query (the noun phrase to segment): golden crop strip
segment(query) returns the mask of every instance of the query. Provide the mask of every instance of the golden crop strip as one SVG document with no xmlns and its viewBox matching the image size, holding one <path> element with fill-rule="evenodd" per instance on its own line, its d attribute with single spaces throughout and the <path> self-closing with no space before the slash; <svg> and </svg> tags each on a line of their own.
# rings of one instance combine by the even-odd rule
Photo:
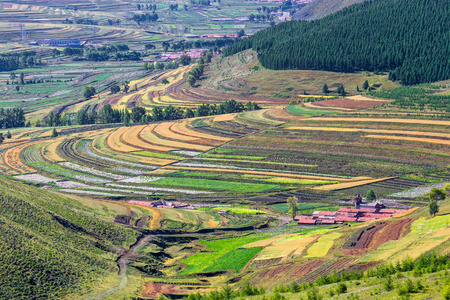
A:
<svg viewBox="0 0 450 300">
<path fill-rule="evenodd" d="M 399 119 L 395 118 L 391 119 L 387 118 L 353 118 L 331 117 L 314 117 L 312 118 L 304 119 L 307 121 L 327 121 L 331 122 L 336 121 L 343 122 L 341 121 L 348 122 L 370 122 L 391 123 L 395 123 L 416 124 L 422 124 L 435 125 L 450 126 L 450 121 L 431 120 L 409 119 Z"/>
<path fill-rule="evenodd" d="M 441 133 L 435 132 L 411 131 L 401 130 L 403 131 L 397 130 L 390 130 L 374 129 L 354 128 L 332 127 L 318 127 L 296 126 L 291 127 L 287 127 L 284 129 L 291 130 L 312 130 L 325 131 L 348 132 L 367 132 L 372 133 L 395 134 L 413 135 L 422 136 L 432 136 L 439 137 L 450 138 L 450 134 Z"/>
<path fill-rule="evenodd" d="M 63 142 L 64 139 L 57 139 L 59 140 L 48 143 L 44 146 L 41 149 L 41 155 L 47 159 L 53 162 L 61 162 L 66 160 L 58 154 L 58 150 L 59 145 Z"/>
<path fill-rule="evenodd" d="M 138 155 L 131 153 L 115 152 L 109 148 L 105 146 L 105 141 L 108 137 L 108 133 L 97 137 L 93 140 L 91 144 L 94 151 L 98 154 L 102 156 L 109 157 L 114 157 L 115 159 L 122 160 L 126 162 L 136 162 L 143 163 L 151 165 L 165 165 L 176 162 L 176 160 L 162 159 Z"/>
<path fill-rule="evenodd" d="M 120 127 L 115 131 L 108 136 L 106 140 L 107 144 L 108 147 L 115 151 L 124 152 L 140 151 L 143 149 L 134 147 L 125 144 L 121 142 L 121 138 L 122 134 L 128 130 L 130 129 L 127 127 Z"/>
<path fill-rule="evenodd" d="M 395 140 L 408 141 L 420 142 L 425 143 L 430 143 L 446 145 L 450 145 L 450 140 L 445 140 L 428 138 L 408 137 L 396 136 L 376 135 L 366 135 L 362 137 L 368 138 L 385 139 Z"/>
<path fill-rule="evenodd" d="M 154 144 L 153 140 L 159 138 L 154 134 L 153 129 L 157 126 L 154 124 L 146 126 L 139 132 L 138 136 L 141 141 L 146 144 L 142 147 L 144 147 L 149 150 L 165 152 L 176 150 L 179 150 L 179 148 L 175 148 L 156 145 Z"/>
<path fill-rule="evenodd" d="M 400 218 L 408 215 L 420 209 L 420 207 L 414 207 L 410 209 L 400 213 L 393 216 L 395 218 Z"/>
<path fill-rule="evenodd" d="M 143 129 L 141 133 L 141 138 L 150 143 L 158 145 L 172 147 L 180 149 L 184 149 L 202 151 L 207 151 L 213 148 L 208 146 L 193 144 L 163 139 L 159 137 L 152 131 L 155 127 L 157 125 L 149 125 L 149 126 Z M 175 150 L 176 149 L 171 149 L 171 150 Z"/>
<path fill-rule="evenodd" d="M 170 129 L 174 132 L 184 135 L 193 137 L 219 141 L 226 142 L 233 140 L 232 138 L 228 138 L 224 137 L 216 136 L 209 134 L 199 132 L 189 129 L 188 126 L 189 121 L 181 121 L 174 123 Z"/>
<path fill-rule="evenodd" d="M 305 175 L 285 173 L 273 172 L 262 171 L 240 170 L 231 169 L 209 168 L 194 167 L 172 166 L 168 166 L 163 169 L 183 170 L 206 171 L 224 173 L 248 174 L 257 175 L 261 175 L 277 177 L 284 177 L 304 179 L 327 180 L 331 181 L 352 182 L 352 183 L 356 180 L 360 180 L 357 182 L 362 182 L 359 177 L 349 179 L 347 178 L 341 178 L 322 176 Z"/>
<path fill-rule="evenodd" d="M 20 173 L 19 174 L 23 173 L 36 172 L 36 170 L 28 166 L 21 161 L 20 157 L 20 153 L 26 148 L 41 142 L 42 141 L 35 141 L 35 142 L 23 144 L 7 150 L 5 153 L 4 160 L 5 164 L 16 173 Z"/>
<path fill-rule="evenodd" d="M 154 131 L 161 136 L 174 140 L 187 141 L 192 141 L 197 139 L 187 135 L 182 135 L 177 133 L 172 130 L 171 129 L 172 126 L 177 123 L 171 122 L 166 122 L 158 125 L 154 128 Z"/>
<path fill-rule="evenodd" d="M 233 113 L 231 114 L 225 114 L 217 116 L 213 118 L 213 122 L 225 122 L 234 120 L 238 114 L 239 113 Z"/>
<path fill-rule="evenodd" d="M 353 182 L 350 182 L 335 184 L 328 185 L 315 187 L 314 189 L 317 190 L 327 191 L 331 191 L 354 187 L 383 181 L 395 178 L 396 177 L 386 177 L 388 178 L 377 179 L 365 180 Z"/>
</svg>

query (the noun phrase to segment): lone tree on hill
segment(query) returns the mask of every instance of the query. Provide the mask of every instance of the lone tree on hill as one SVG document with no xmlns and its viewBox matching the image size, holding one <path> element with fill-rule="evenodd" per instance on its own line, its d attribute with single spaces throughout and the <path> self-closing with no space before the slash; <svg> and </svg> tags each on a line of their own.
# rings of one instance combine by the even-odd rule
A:
<svg viewBox="0 0 450 300">
<path fill-rule="evenodd" d="M 298 211 L 299 200 L 298 197 L 294 196 L 292 196 L 287 198 L 287 202 L 289 206 L 289 212 L 291 215 L 293 219 L 294 219 Z"/>
<path fill-rule="evenodd" d="M 371 201 L 376 200 L 376 195 L 372 189 L 371 189 L 367 192 L 366 199 L 366 200 Z"/>
<path fill-rule="evenodd" d="M 445 193 L 441 190 L 437 188 L 433 188 L 430 192 L 429 199 L 430 197 L 430 200 L 440 201 L 445 200 Z"/>
<path fill-rule="evenodd" d="M 123 88 L 123 92 L 126 94 L 128 92 L 129 88 L 129 81 L 126 81 L 122 84 Z"/>
<path fill-rule="evenodd" d="M 51 135 L 52 139 L 53 138 L 58 136 L 58 133 L 56 129 L 54 127 Z"/>
<path fill-rule="evenodd" d="M 432 214 L 433 218 L 439 211 L 439 207 L 436 200 L 430 200 L 429 205 L 429 212 L 431 216 Z"/>
<path fill-rule="evenodd" d="M 322 93 L 327 94 L 329 91 L 327 84 L 324 84 L 322 88 Z"/>
<path fill-rule="evenodd" d="M 6 138 L 9 138 L 7 139 L 11 138 L 11 134 L 10 131 L 7 131 Z"/>
<path fill-rule="evenodd" d="M 370 87 L 369 86 L 368 80 L 365 80 L 362 87 L 363 87 L 364 90 L 366 90 Z"/>
<path fill-rule="evenodd" d="M 119 92 L 120 91 L 120 87 L 117 85 L 113 85 L 113 87 L 112 85 L 110 89 L 111 93 L 111 94 L 115 94 Z"/>
<path fill-rule="evenodd" d="M 86 86 L 84 91 L 83 95 L 85 98 L 89 98 L 95 95 L 96 91 L 94 86 Z"/>
</svg>

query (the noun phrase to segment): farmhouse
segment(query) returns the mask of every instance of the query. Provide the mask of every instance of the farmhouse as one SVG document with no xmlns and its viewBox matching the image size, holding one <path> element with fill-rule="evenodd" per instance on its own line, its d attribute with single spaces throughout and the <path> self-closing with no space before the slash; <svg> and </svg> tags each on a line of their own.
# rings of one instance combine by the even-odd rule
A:
<svg viewBox="0 0 450 300">
<path fill-rule="evenodd" d="M 341 224 L 345 222 L 364 222 L 371 221 L 384 218 L 389 218 L 395 215 L 404 211 L 404 210 L 385 209 L 384 205 L 380 205 L 377 203 L 379 205 L 369 205 L 369 207 L 356 209 L 350 208 L 341 208 L 337 211 L 314 211 L 311 216 L 303 215 L 297 216 L 293 219 L 298 222 L 299 225 L 322 225 Z M 378 206 L 383 206 L 383 208 L 378 208 Z"/>
<path fill-rule="evenodd" d="M 218 213 L 221 214 L 227 214 L 230 212 L 227 210 L 219 210 Z"/>
</svg>

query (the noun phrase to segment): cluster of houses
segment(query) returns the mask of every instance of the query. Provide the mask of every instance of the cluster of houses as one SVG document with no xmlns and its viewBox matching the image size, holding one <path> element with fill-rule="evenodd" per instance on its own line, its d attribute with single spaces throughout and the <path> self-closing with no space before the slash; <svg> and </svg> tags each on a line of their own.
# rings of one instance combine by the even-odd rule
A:
<svg viewBox="0 0 450 300">
<path fill-rule="evenodd" d="M 188 55 L 192 59 L 196 59 L 201 57 L 203 52 L 207 52 L 210 50 L 206 49 L 192 49 L 187 51 L 169 52 L 165 52 L 159 53 L 159 54 L 156 60 L 158 62 L 171 62 L 169 61 L 179 60 L 182 55 Z M 143 61 L 146 62 L 152 62 L 155 60 L 149 59 L 147 59 Z"/>
<path fill-rule="evenodd" d="M 189 204 L 180 202 L 172 202 L 161 200 L 156 201 L 152 202 L 142 201 L 131 200 L 127 203 L 134 204 L 149 207 L 163 208 L 174 209 L 172 208 L 183 209 L 190 209 L 195 210 L 196 208 Z"/>
<path fill-rule="evenodd" d="M 130 200 L 128 203 L 142 206 L 159 208 L 172 209 L 188 209 L 195 210 L 198 209 L 194 206 L 190 204 L 179 202 L 173 202 L 162 200 L 151 202 L 144 201 Z M 229 214 L 228 210 L 221 209 L 223 210 L 216 211 L 220 214 Z"/>
<path fill-rule="evenodd" d="M 373 221 L 378 219 L 389 218 L 397 214 L 404 212 L 406 210 L 398 209 L 390 209 L 385 207 L 385 205 L 377 202 L 369 203 L 364 203 L 359 195 L 356 197 L 350 199 L 355 202 L 355 208 L 341 208 L 337 211 L 314 211 L 311 216 L 305 215 L 299 215 L 294 218 L 298 223 L 300 225 L 324 225 L 341 224 L 345 222 L 362 222 Z"/>
<path fill-rule="evenodd" d="M 223 34 L 219 34 L 215 33 L 217 34 L 205 34 L 201 35 L 193 34 L 188 34 L 184 35 L 184 38 L 189 39 L 209 39 L 228 38 L 237 38 L 240 36 L 236 33 Z M 246 34 L 242 37 L 248 37 L 253 35 L 253 33 L 249 34 Z"/>
<path fill-rule="evenodd" d="M 29 45 L 34 45 L 38 46 L 39 45 L 47 46 L 62 47 L 74 47 L 74 48 L 78 47 L 82 47 L 87 42 L 85 41 L 81 41 L 80 39 L 76 38 L 75 39 L 71 38 L 57 39 L 54 38 L 50 39 L 39 39 L 33 42 L 29 43 Z"/>
</svg>

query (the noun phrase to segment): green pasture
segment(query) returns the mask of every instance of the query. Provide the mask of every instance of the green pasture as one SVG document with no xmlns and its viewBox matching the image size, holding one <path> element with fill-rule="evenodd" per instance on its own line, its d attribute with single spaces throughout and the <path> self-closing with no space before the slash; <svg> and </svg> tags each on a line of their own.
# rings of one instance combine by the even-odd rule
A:
<svg viewBox="0 0 450 300">
<path fill-rule="evenodd" d="M 198 253 L 191 256 L 181 261 L 188 266 L 185 270 L 180 273 L 182 275 L 186 274 L 190 274 L 199 272 L 204 271 L 208 268 L 213 266 L 217 260 L 229 252 L 233 251 L 242 246 L 271 236 L 274 233 L 263 233 L 259 234 L 254 234 L 246 236 L 241 236 L 233 238 L 216 240 L 208 241 L 200 241 L 199 244 L 206 245 L 208 250 L 212 250 L 214 252 L 208 252 Z M 228 259 L 226 256 L 220 263 L 222 264 L 223 260 Z M 247 258 L 249 255 L 247 252 Z M 236 268 L 236 265 L 232 266 Z M 217 266 L 214 268 L 218 268 Z"/>
<path fill-rule="evenodd" d="M 293 113 L 300 114 L 313 115 L 328 114 L 337 113 L 333 111 L 315 110 L 308 109 L 300 105 L 289 105 L 288 107 L 287 105 L 287 110 Z"/>
<path fill-rule="evenodd" d="M 205 271 L 220 271 L 233 270 L 237 273 L 257 254 L 264 248 L 262 247 L 257 247 L 248 249 L 240 248 L 236 249 L 227 253 L 221 257 L 211 266 L 205 269 Z"/>
<path fill-rule="evenodd" d="M 271 184 L 247 183 L 226 181 L 217 180 L 201 179 L 193 178 L 171 177 L 165 177 L 148 184 L 154 185 L 171 186 L 202 189 L 211 190 L 217 190 L 234 192 L 241 193 L 248 193 L 261 192 L 273 189 L 278 189 L 281 187 L 279 185 Z"/>
</svg>

